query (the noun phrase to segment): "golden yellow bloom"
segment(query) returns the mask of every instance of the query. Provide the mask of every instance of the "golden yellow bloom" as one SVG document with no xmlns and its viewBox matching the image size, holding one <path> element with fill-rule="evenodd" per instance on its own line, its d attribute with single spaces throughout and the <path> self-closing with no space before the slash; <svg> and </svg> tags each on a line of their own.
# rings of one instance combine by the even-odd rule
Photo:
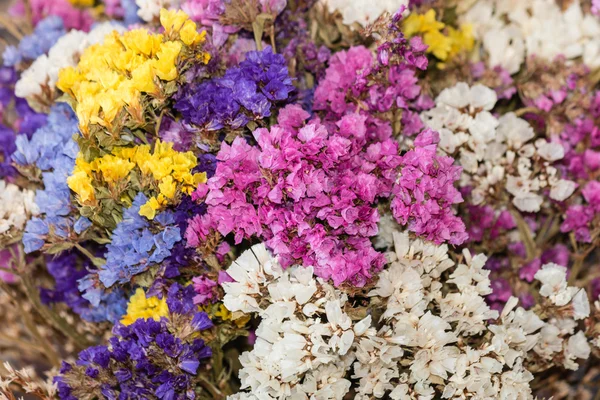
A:
<svg viewBox="0 0 600 400">
<path fill-rule="evenodd" d="M 94 2 L 94 0 L 69 0 L 70 3 L 75 6 L 84 7 L 89 7 L 93 6 Z"/>
<path fill-rule="evenodd" d="M 78 195 L 80 203 L 84 204 L 95 199 L 95 194 L 94 189 L 91 183 L 91 179 L 86 172 L 82 170 L 78 170 L 76 168 L 73 174 L 67 178 L 67 182 L 70 189 Z"/>
<path fill-rule="evenodd" d="M 98 170 L 102 172 L 102 175 L 105 181 L 112 183 L 119 181 L 125 178 L 135 166 L 135 163 L 129 161 L 125 159 L 120 158 L 110 155 L 105 155 L 97 161 L 98 166 Z"/>
<path fill-rule="evenodd" d="M 139 211 L 139 215 L 143 216 L 150 220 L 154 219 L 156 212 L 166 205 L 166 200 L 163 194 L 159 194 L 158 197 L 151 197 L 145 204 L 141 206 Z"/>
<path fill-rule="evenodd" d="M 177 188 L 177 186 L 173 179 L 173 177 L 169 175 L 162 179 L 160 183 L 159 184 L 160 193 L 163 195 L 168 199 L 173 199 L 175 196 Z"/>
<path fill-rule="evenodd" d="M 164 28 L 167 35 L 177 32 L 181 30 L 186 20 L 190 19 L 189 18 L 186 13 L 181 10 L 171 10 L 161 9 L 160 14 L 160 20 L 161 24 Z"/>
<path fill-rule="evenodd" d="M 411 13 L 403 22 L 403 31 L 408 38 L 419 34 L 423 36 L 423 41 L 428 47 L 427 52 L 432 54 L 440 60 L 444 61 L 463 51 L 468 51 L 472 50 L 474 43 L 474 39 L 471 25 L 464 25 L 458 30 L 451 27 L 447 28 L 447 35 L 442 32 L 446 27 L 444 23 L 436 20 L 436 15 L 435 10 L 431 9 L 424 14 Z"/>
<path fill-rule="evenodd" d="M 473 49 L 475 40 L 474 39 L 473 30 L 473 26 L 470 24 L 464 24 L 457 30 L 453 28 L 449 27 L 448 30 L 452 45 L 450 52 L 450 57 L 455 55 L 464 51 L 470 51 Z"/>
<path fill-rule="evenodd" d="M 147 319 L 151 318 L 157 321 L 162 317 L 168 316 L 168 307 L 166 301 L 166 296 L 161 299 L 154 297 L 147 298 L 143 289 L 138 288 L 130 299 L 127 308 L 127 314 L 122 318 L 121 322 L 125 325 L 130 325 L 138 319 Z"/>
<path fill-rule="evenodd" d="M 137 90 L 141 92 L 145 92 L 150 93 L 154 92 L 156 88 L 154 81 L 154 72 L 152 66 L 152 61 L 148 60 L 143 63 L 132 71 L 132 75 L 133 87 Z"/>
<path fill-rule="evenodd" d="M 125 116 L 136 122 L 144 122 L 143 93 L 160 95 L 159 88 L 164 87 L 161 81 L 172 81 L 178 77 L 177 61 L 184 46 L 194 45 L 205 40 L 206 32 L 198 33 L 196 24 L 182 11 L 170 11 L 162 10 L 160 20 L 164 22 L 166 35 L 150 32 L 145 29 L 137 29 L 120 34 L 114 31 L 106 36 L 103 43 L 90 46 L 83 51 L 78 64 L 75 68 L 69 67 L 59 71 L 57 87 L 75 99 L 75 111 L 80 122 L 80 130 L 86 139 L 90 131 L 87 125 L 96 124 L 106 127 L 111 127 L 126 105 Z M 200 59 L 206 63 L 210 57 L 206 53 L 196 52 Z M 71 0 L 84 3 L 92 0 Z"/>
<path fill-rule="evenodd" d="M 438 31 L 431 31 L 425 33 L 423 37 L 423 42 L 430 47 L 426 51 L 431 53 L 439 59 L 442 60 L 446 60 L 451 49 L 452 45 L 451 39 Z"/>
<path fill-rule="evenodd" d="M 196 24 L 192 20 L 187 20 L 184 24 L 180 31 L 180 36 L 181 40 L 185 45 L 190 46 L 197 43 L 203 42 L 206 35 L 206 31 L 203 31 L 202 34 L 198 33 Z"/>
<path fill-rule="evenodd" d="M 178 72 L 176 66 L 176 61 L 182 47 L 181 42 L 168 41 L 162 44 L 161 48 L 157 54 L 158 60 L 154 60 L 154 66 L 156 75 L 163 80 L 170 81 L 178 77 Z"/>
<path fill-rule="evenodd" d="M 435 10 L 431 9 L 424 14 L 420 14 L 412 13 L 404 20 L 403 25 L 403 31 L 406 36 L 410 37 L 420 33 L 435 31 L 441 31 L 445 26 L 445 24 L 436 20 L 436 14 Z"/>
</svg>

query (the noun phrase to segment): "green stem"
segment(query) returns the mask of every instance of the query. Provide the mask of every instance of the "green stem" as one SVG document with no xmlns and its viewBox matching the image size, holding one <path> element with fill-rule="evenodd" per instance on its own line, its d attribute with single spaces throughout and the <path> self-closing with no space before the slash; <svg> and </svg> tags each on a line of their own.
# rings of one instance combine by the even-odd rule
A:
<svg viewBox="0 0 600 400">
<path fill-rule="evenodd" d="M 98 267 L 102 267 L 107 262 L 103 259 L 98 257 L 96 257 L 86 249 L 78 243 L 75 243 L 75 247 L 83 254 L 90 259 L 94 266 Z"/>
<path fill-rule="evenodd" d="M 520 213 L 520 212 L 515 209 L 511 209 L 511 214 L 513 217 L 515 219 L 520 236 L 524 243 L 526 248 L 528 262 L 532 260 L 536 257 L 536 245 L 533 239 L 532 233 L 528 225 Z"/>
</svg>

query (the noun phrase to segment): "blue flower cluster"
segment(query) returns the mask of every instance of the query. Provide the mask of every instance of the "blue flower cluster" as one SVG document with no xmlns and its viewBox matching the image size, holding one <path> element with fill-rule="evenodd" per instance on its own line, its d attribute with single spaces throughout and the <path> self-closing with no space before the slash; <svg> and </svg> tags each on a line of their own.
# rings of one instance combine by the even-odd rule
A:
<svg viewBox="0 0 600 400">
<path fill-rule="evenodd" d="M 40 289 L 41 300 L 46 304 L 63 302 L 74 312 L 80 315 L 84 320 L 97 323 L 107 321 L 117 323 L 126 312 L 127 300 L 122 290 L 115 290 L 109 293 L 104 294 L 100 297 L 97 305 L 92 306 L 88 300 L 83 298 L 78 288 L 78 281 L 88 275 L 88 269 L 92 267 L 89 262 L 82 265 L 78 261 L 77 253 L 73 252 L 64 252 L 57 257 L 47 258 L 47 267 L 48 271 L 55 281 L 55 286 L 51 289 L 44 288 Z"/>
<path fill-rule="evenodd" d="M 67 239 L 72 231 L 79 234 L 90 225 L 89 219 L 81 218 L 77 221 L 70 215 L 71 211 L 70 191 L 66 181 L 73 169 L 78 151 L 78 146 L 76 142 L 71 140 L 73 135 L 78 132 L 78 123 L 75 115 L 68 105 L 59 103 L 51 109 L 46 125 L 39 129 L 29 138 L 25 135 L 19 135 L 16 139 L 16 150 L 12 156 L 14 162 L 23 167 L 35 167 L 42 171 L 42 178 L 45 188 L 36 191 L 36 202 L 42 215 L 31 219 L 27 224 L 23 238 L 26 253 L 41 249 L 45 243 L 48 235 L 53 235 L 61 239 Z"/>
<path fill-rule="evenodd" d="M 227 70 L 224 76 L 189 85 L 183 89 L 182 94 L 174 106 L 182 115 L 185 121 L 198 127 L 210 131 L 218 130 L 226 127 L 236 129 L 245 125 L 250 121 L 264 118 L 271 115 L 271 109 L 275 103 L 285 101 L 294 89 L 286 64 L 285 58 L 279 54 L 274 54 L 270 46 L 263 50 L 248 52 L 245 60 L 240 63 L 238 67 L 234 67 Z"/>
<path fill-rule="evenodd" d="M 167 302 L 171 316 L 177 319 L 177 325 L 170 323 L 164 316 L 160 321 L 139 319 L 129 326 L 118 324 L 113 328 L 113 336 L 109 340 L 109 346 L 93 346 L 81 352 L 75 364 L 63 362 L 60 375 L 55 378 L 60 398 L 64 400 L 75 400 L 84 395 L 90 398 L 123 399 L 152 398 L 186 400 L 195 398 L 196 376 L 202 360 L 211 358 L 212 352 L 202 339 L 198 338 L 198 332 L 211 328 L 213 324 L 206 313 L 193 310 L 193 303 L 181 286 L 175 285 L 169 291 Z"/>
<path fill-rule="evenodd" d="M 50 49 L 58 40 L 62 36 L 66 33 L 62 19 L 57 16 L 49 16 L 39 22 L 32 34 L 23 38 L 17 47 L 13 46 L 8 46 L 3 53 L 4 66 L 15 66 L 24 61 L 32 61 L 49 51 Z"/>
<path fill-rule="evenodd" d="M 145 271 L 152 265 L 160 263 L 172 254 L 173 247 L 182 239 L 180 229 L 177 225 L 174 213 L 167 211 L 161 213 L 155 217 L 152 225 L 146 218 L 139 215 L 139 208 L 147 202 L 147 198 L 143 193 L 139 193 L 135 198 L 131 207 L 124 211 L 123 219 L 114 230 L 112 236 L 112 242 L 107 246 L 106 263 L 98 272 L 99 279 L 105 287 L 109 288 L 117 282 L 121 284 L 129 283 L 132 277 Z M 152 228 L 159 225 L 158 233 L 153 233 Z"/>
<path fill-rule="evenodd" d="M 46 115 L 42 113 L 38 113 L 33 110 L 24 99 L 16 97 L 14 93 L 14 86 L 17 80 L 18 76 L 14 68 L 8 67 L 0 67 L 0 109 L 4 114 L 4 110 L 11 109 L 14 111 L 13 120 L 9 122 L 9 118 L 3 117 L 4 123 L 0 123 L 0 178 L 14 175 L 15 171 L 11 164 L 12 163 L 11 156 L 16 148 L 15 143 L 16 135 L 15 130 L 29 137 L 38 129 L 42 126 L 46 124 Z"/>
</svg>

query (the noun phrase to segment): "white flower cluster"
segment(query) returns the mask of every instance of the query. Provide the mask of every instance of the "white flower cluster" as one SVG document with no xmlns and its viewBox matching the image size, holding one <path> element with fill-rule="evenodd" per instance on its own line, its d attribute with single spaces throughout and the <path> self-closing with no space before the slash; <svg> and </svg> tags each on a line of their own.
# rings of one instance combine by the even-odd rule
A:
<svg viewBox="0 0 600 400">
<path fill-rule="evenodd" d="M 462 185 L 469 185 L 473 187 L 472 197 L 474 205 L 483 203 L 487 196 L 498 196 L 503 188 L 511 194 L 513 203 L 520 211 L 531 212 L 539 211 L 544 199 L 542 192 L 545 188 L 550 188 L 550 198 L 559 201 L 567 199 L 575 191 L 576 185 L 573 181 L 561 179 L 557 170 L 551 163 L 564 158 L 564 149 L 559 143 L 538 139 L 532 142 L 536 135 L 529 123 L 512 113 L 508 113 L 497 118 L 490 112 L 496 103 L 496 93 L 491 89 L 480 84 L 469 87 L 464 81 L 442 91 L 437 98 L 435 108 L 422 113 L 421 117 L 426 125 L 440 133 L 440 150 L 457 158 L 458 162 L 463 168 Z"/>
<path fill-rule="evenodd" d="M 136 4 L 139 8 L 137 12 L 138 16 L 143 20 L 147 22 L 151 22 L 159 18 L 160 14 L 160 10 L 163 8 L 176 8 L 179 4 L 179 0 L 135 0 Z"/>
<path fill-rule="evenodd" d="M 238 393 L 230 399 L 342 399 L 350 387 L 350 381 L 344 377 L 354 360 L 354 344 L 360 337 L 374 333 L 370 315 L 356 323 L 343 311 L 348 298 L 345 294 L 313 276 L 313 267 L 294 266 L 284 271 L 276 260 L 268 253 L 263 244 L 258 244 L 242 254 L 227 271 L 236 282 L 222 284 L 225 291 L 224 304 L 232 312 L 257 312 L 261 319 L 256 335 L 256 341 L 252 351 L 243 353 L 239 360 L 243 367 L 239 373 L 243 389 L 250 389 L 251 393 Z"/>
<path fill-rule="evenodd" d="M 561 301 L 551 304 L 545 312 L 561 316 L 542 319 L 534 312 L 517 307 L 517 298 L 510 298 L 498 320 L 498 313 L 487 306 L 483 297 L 491 292 L 488 271 L 483 269 L 486 259 L 482 254 L 472 257 L 467 251 L 463 252 L 464 264 L 455 265 L 447 253 L 447 246 L 437 246 L 419 239 L 410 241 L 408 234 L 395 232 L 395 252 L 388 255 L 391 265 L 382 273 L 379 281 L 370 295 L 385 299 L 382 318 L 384 324 L 375 336 L 365 335 L 359 339 L 354 366 L 354 378 L 359 378 L 358 399 L 381 398 L 387 395 L 392 399 L 434 398 L 519 399 L 532 399 L 529 383 L 534 377 L 527 367 L 560 365 L 576 370 L 575 360 L 589 357 L 590 348 L 582 331 L 575 332 L 577 324 L 575 320 L 586 317 L 589 312 L 585 291 L 566 286 L 566 270 L 560 270 L 560 276 L 554 274 L 556 265 L 545 265 L 539 273 L 544 293 L 556 295 Z M 496 319 L 495 325 L 488 322 Z"/>
<path fill-rule="evenodd" d="M 394 13 L 398 11 L 403 6 L 408 6 L 408 0 L 379 0 L 375 1 L 365 0 L 321 0 L 327 5 L 330 12 L 339 11 L 342 15 L 344 24 L 350 25 L 356 22 L 364 26 L 374 22 L 377 18 L 385 12 Z"/>
<path fill-rule="evenodd" d="M 346 294 L 314 276 L 312 267 L 295 266 L 283 271 L 277 260 L 260 244 L 243 253 L 227 271 L 235 282 L 223 283 L 225 306 L 234 313 L 257 313 L 261 320 L 253 350 L 242 354 L 240 376 L 243 391 L 229 397 L 240 400 L 297 399 L 342 400 L 355 381 L 355 399 L 389 398 L 394 400 L 427 399 L 532 399 L 531 383 L 533 374 L 554 366 L 577 370 L 577 360 L 589 358 L 590 346 L 584 332 L 578 329 L 579 320 L 589 317 L 590 309 L 585 290 L 567 286 L 566 269 L 554 264 L 545 264 L 535 276 L 541 283 L 540 294 L 549 300 L 531 311 L 517 306 L 518 300 L 511 297 L 500 315 L 488 306 L 483 297 L 491 293 L 489 272 L 483 268 L 487 258 L 482 255 L 472 256 L 467 250 L 463 251 L 462 263 L 457 264 L 449 257 L 447 245 L 438 245 L 419 239 L 410 239 L 408 232 L 393 232 L 394 251 L 387 254 L 389 264 L 369 294 L 371 301 L 369 316 L 352 320 L 351 315 L 360 315 L 360 310 L 353 310 Z M 380 321 L 372 321 L 371 315 L 377 315 Z"/>
<path fill-rule="evenodd" d="M 21 230 L 30 217 L 39 213 L 39 210 L 35 202 L 35 195 L 33 190 L 21 190 L 17 185 L 0 180 L 0 235 L 6 234 L 12 229 Z"/>
<path fill-rule="evenodd" d="M 600 22 L 597 17 L 583 12 L 579 0 L 570 1 L 568 7 L 563 11 L 556 0 L 480 0 L 463 15 L 462 22 L 473 24 L 476 38 L 482 41 L 484 49 L 489 56 L 488 65 L 492 67 L 499 65 L 505 68 L 511 73 L 516 73 L 527 56 L 535 56 L 550 60 L 562 54 L 568 59 L 582 57 L 585 64 L 592 68 L 600 66 Z"/>
<path fill-rule="evenodd" d="M 76 66 L 83 51 L 91 45 L 102 42 L 105 36 L 113 31 L 124 32 L 125 28 L 118 24 L 107 22 L 96 25 L 89 33 L 77 30 L 72 30 L 60 38 L 47 54 L 38 57 L 28 69 L 24 71 L 15 86 L 15 93 L 17 97 L 25 98 L 34 103 L 40 102 L 44 104 L 52 101 L 59 72 L 63 68 Z"/>
</svg>

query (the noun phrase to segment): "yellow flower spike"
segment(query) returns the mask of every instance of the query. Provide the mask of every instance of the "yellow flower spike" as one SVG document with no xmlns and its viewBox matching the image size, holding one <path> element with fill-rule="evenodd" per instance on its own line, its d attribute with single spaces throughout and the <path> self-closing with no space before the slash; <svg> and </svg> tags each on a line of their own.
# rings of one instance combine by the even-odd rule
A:
<svg viewBox="0 0 600 400">
<path fill-rule="evenodd" d="M 160 193 L 166 197 L 168 199 L 173 199 L 175 196 L 177 188 L 177 186 L 173 179 L 173 177 L 169 175 L 162 179 L 160 183 L 159 182 L 159 187 Z"/>
<path fill-rule="evenodd" d="M 159 194 L 158 197 L 151 197 L 145 204 L 140 207 L 139 215 L 143 216 L 150 220 L 154 219 L 157 211 L 167 204 L 165 197 L 161 194 Z"/>
<path fill-rule="evenodd" d="M 133 160 L 137 150 L 137 147 L 116 147 L 118 148 L 114 148 L 112 152 L 114 156 L 124 159 Z"/>
<path fill-rule="evenodd" d="M 187 20 L 183 25 L 180 31 L 180 38 L 183 43 L 189 46 L 203 41 L 206 35 L 205 31 L 203 36 L 197 30 L 197 26 L 192 20 Z"/>
<path fill-rule="evenodd" d="M 148 60 L 141 65 L 136 68 L 132 71 L 132 79 L 133 87 L 140 92 L 144 92 L 151 93 L 156 90 L 156 86 L 154 80 L 155 75 L 153 71 L 152 65 L 152 61 Z"/>
<path fill-rule="evenodd" d="M 160 21 L 165 31 L 168 36 L 174 32 L 179 32 L 186 20 L 190 19 L 187 14 L 181 10 L 178 11 L 174 10 L 167 10 L 163 8 L 160 12 Z"/>
<path fill-rule="evenodd" d="M 117 182 L 123 179 L 128 176 L 131 171 L 135 166 L 135 163 L 129 161 L 125 159 L 120 158 L 110 155 L 106 155 L 98 160 L 98 168 L 102 173 L 103 178 L 106 182 L 113 183 Z"/>
<path fill-rule="evenodd" d="M 453 28 L 448 28 L 449 37 L 452 44 L 450 52 L 450 57 L 453 57 L 455 55 L 464 51 L 470 51 L 473 49 L 474 45 L 473 26 L 470 24 L 464 24 L 457 30 Z"/>
<path fill-rule="evenodd" d="M 85 171 L 76 169 L 72 175 L 67 178 L 67 183 L 70 189 L 78 195 L 80 203 L 84 204 L 95 199 L 95 194 L 94 189 L 91 183 L 91 178 L 87 175 Z"/>
<path fill-rule="evenodd" d="M 423 42 L 430 47 L 426 51 L 431 53 L 439 59 L 443 61 L 447 59 L 452 47 L 452 42 L 450 38 L 444 35 L 438 31 L 431 31 L 426 33 L 423 37 Z"/>
<path fill-rule="evenodd" d="M 154 297 L 147 298 L 143 289 L 138 288 L 130 299 L 127 308 L 127 314 L 122 318 L 121 323 L 125 325 L 130 325 L 138 319 L 147 319 L 151 318 L 157 321 L 162 317 L 168 316 L 168 307 L 166 301 L 166 296 L 161 299 Z"/>
<path fill-rule="evenodd" d="M 94 0 L 69 0 L 69 4 L 70 3 L 75 6 L 82 7 L 89 7 L 93 6 L 94 2 Z"/>
<path fill-rule="evenodd" d="M 155 73 L 160 79 L 168 81 L 174 80 L 179 75 L 176 66 L 176 61 L 182 47 L 181 42 L 168 41 L 162 44 L 161 48 L 157 54 L 158 60 L 154 60 Z"/>
<path fill-rule="evenodd" d="M 82 78 L 78 72 L 72 67 L 68 67 L 59 71 L 58 77 L 57 86 L 60 90 L 66 93 L 70 92 L 72 88 L 76 86 Z"/>
</svg>

